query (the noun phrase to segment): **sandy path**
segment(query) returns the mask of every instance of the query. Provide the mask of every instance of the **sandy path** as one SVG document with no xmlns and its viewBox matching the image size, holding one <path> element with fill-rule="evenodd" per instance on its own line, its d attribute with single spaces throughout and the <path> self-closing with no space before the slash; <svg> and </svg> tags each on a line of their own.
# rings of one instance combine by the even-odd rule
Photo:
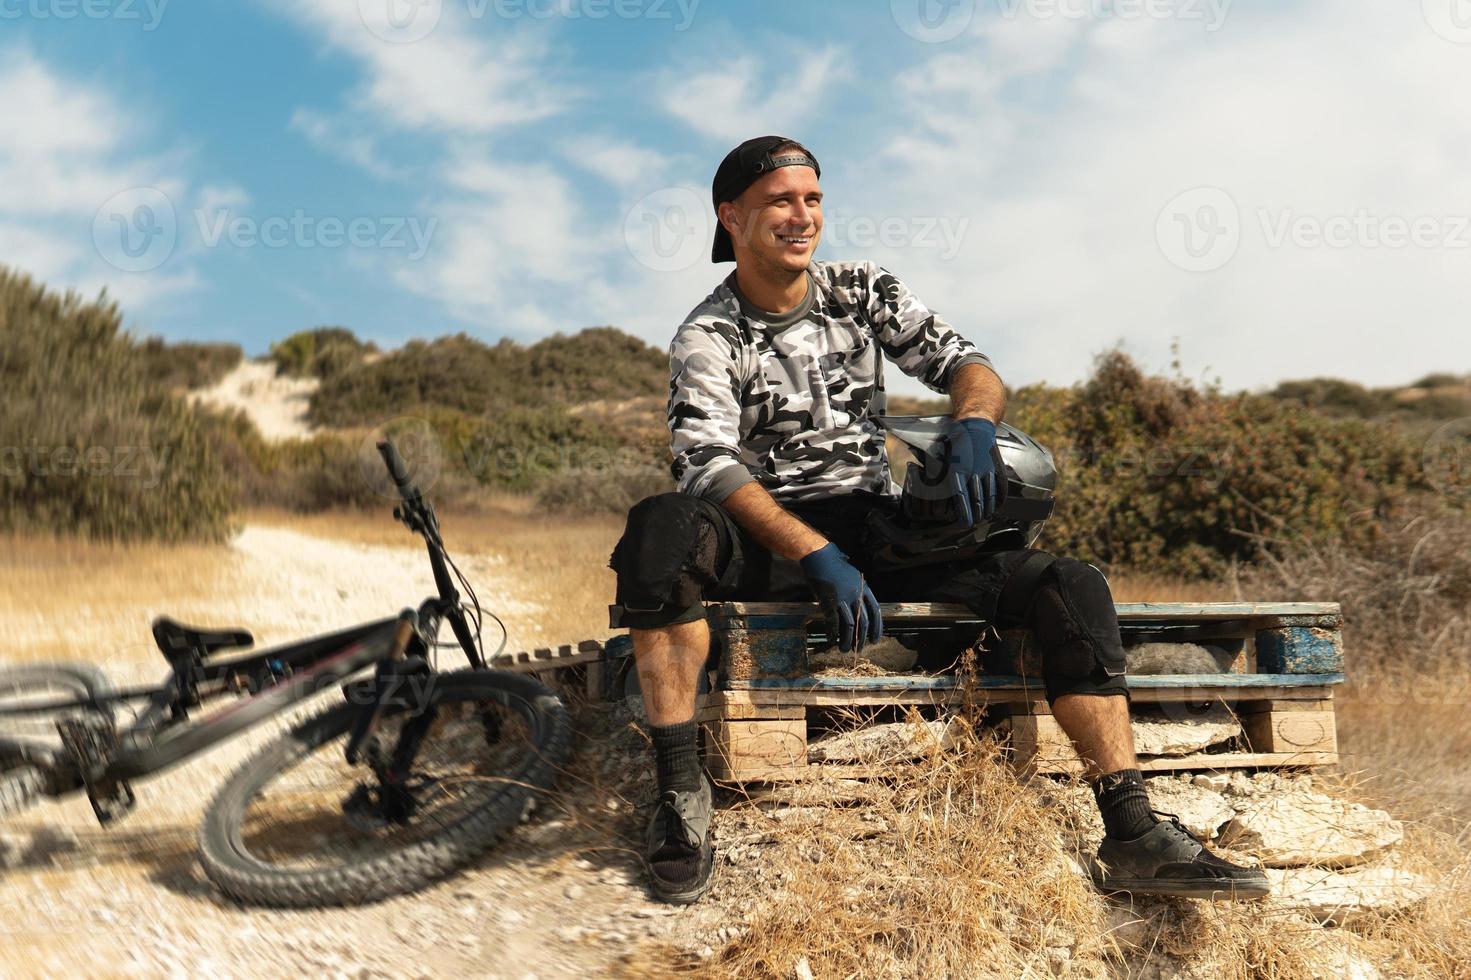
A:
<svg viewBox="0 0 1471 980">
<path fill-rule="evenodd" d="M 41 805 L 0 830 L 0 976 L 282 976 L 309 973 L 333 976 L 571 976 L 589 969 L 586 951 L 550 942 L 535 922 L 565 922 L 565 854 L 544 857 L 524 842 L 488 856 L 480 865 L 424 893 L 361 909 L 297 912 L 248 911 L 220 899 L 197 866 L 194 837 L 201 811 L 224 776 L 281 725 L 268 725 L 138 787 L 138 809 L 110 831 L 99 828 L 85 799 Z M 85 648 L 94 636 L 97 649 L 110 651 L 106 667 L 116 680 L 156 679 L 162 662 L 146 642 L 117 644 L 120 623 L 131 623 L 134 637 L 159 610 L 205 624 L 247 626 L 266 644 L 392 613 L 432 591 L 432 576 L 417 548 L 372 546 L 329 540 L 281 528 L 250 526 L 211 563 L 185 569 L 199 587 L 182 596 L 156 582 L 138 580 L 133 600 L 78 605 L 65 620 L 12 600 L 0 606 L 0 661 L 22 659 L 21 642 Z M 538 606 L 507 589 L 502 560 L 495 555 L 462 553 L 462 565 L 473 582 L 495 581 L 500 588 L 481 597 L 488 607 L 523 618 L 536 615 Z"/>
<path fill-rule="evenodd" d="M 277 377 L 273 362 L 244 360 L 239 365 L 214 386 L 190 394 L 191 400 L 216 408 L 239 409 L 245 412 L 267 440 L 279 441 L 310 436 L 311 430 L 306 418 L 311 396 L 320 383 L 314 378 Z"/>
</svg>

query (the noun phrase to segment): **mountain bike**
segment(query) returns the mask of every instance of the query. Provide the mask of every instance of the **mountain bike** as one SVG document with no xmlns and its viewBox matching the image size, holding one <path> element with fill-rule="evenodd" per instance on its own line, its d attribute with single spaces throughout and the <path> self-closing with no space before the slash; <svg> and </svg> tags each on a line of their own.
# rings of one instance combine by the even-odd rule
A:
<svg viewBox="0 0 1471 980">
<path fill-rule="evenodd" d="M 562 700 L 531 676 L 488 668 L 481 640 L 484 612 L 473 589 L 448 555 L 433 508 L 417 489 L 392 442 L 377 443 L 400 499 L 393 516 L 424 540 L 438 593 L 393 616 L 278 647 L 223 657 L 221 653 L 254 645 L 247 631 L 198 629 L 160 617 L 152 633 L 171 671 L 159 687 L 114 688 L 96 666 L 56 664 L 0 668 L 0 818 L 44 799 L 86 794 L 102 826 L 111 824 L 136 806 L 132 782 L 163 771 L 337 686 L 344 701 L 301 721 L 263 746 L 227 779 L 206 809 L 198 839 L 203 869 L 225 894 L 244 902 L 291 908 L 364 903 L 419 889 L 471 861 L 515 827 L 553 784 L 570 754 L 571 726 Z M 435 669 L 439 647 L 460 647 L 470 667 L 447 673 Z M 200 714 L 206 703 L 230 701 L 212 714 Z M 441 625 L 448 624 L 455 642 L 439 642 Z"/>
</svg>

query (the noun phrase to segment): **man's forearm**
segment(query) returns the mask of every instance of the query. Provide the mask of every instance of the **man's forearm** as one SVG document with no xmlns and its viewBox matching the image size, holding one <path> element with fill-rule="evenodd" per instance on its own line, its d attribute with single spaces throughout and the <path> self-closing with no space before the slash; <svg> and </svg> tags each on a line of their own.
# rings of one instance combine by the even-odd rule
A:
<svg viewBox="0 0 1471 980">
<path fill-rule="evenodd" d="M 1006 405 L 1006 395 L 1004 386 L 998 375 L 991 369 L 983 364 L 974 362 L 961 365 L 953 374 L 949 391 L 952 408 L 951 414 L 954 419 L 983 418 L 998 423 L 1003 417 Z"/>
<path fill-rule="evenodd" d="M 720 504 L 744 530 L 769 551 L 795 561 L 801 559 L 825 546 L 828 542 L 824 537 L 779 505 L 766 489 L 756 482 L 750 482 L 740 487 L 724 499 Z"/>
</svg>

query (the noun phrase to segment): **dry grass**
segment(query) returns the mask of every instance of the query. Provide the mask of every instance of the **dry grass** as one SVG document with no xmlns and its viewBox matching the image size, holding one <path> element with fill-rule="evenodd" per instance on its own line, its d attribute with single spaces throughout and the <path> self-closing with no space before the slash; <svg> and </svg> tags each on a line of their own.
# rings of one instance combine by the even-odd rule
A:
<svg viewBox="0 0 1471 980">
<path fill-rule="evenodd" d="M 966 732 L 959 751 L 941 751 L 935 743 L 928 758 L 896 772 L 892 791 L 881 795 L 871 808 L 874 837 L 856 840 L 836 808 L 780 841 L 773 863 L 791 870 L 782 892 L 752 917 L 747 934 L 721 951 L 711 973 L 746 977 L 789 976 L 802 959 L 818 977 L 1020 975 L 1043 973 L 1065 951 L 1079 975 L 1103 975 L 1106 960 L 1117 955 L 1103 905 L 1071 863 L 1064 846 L 1063 816 L 1016 780 L 993 738 Z"/>
<path fill-rule="evenodd" d="M 623 527 L 623 519 L 606 515 L 552 517 L 534 512 L 535 501 L 523 496 L 498 495 L 474 513 L 442 513 L 441 529 L 452 556 L 473 552 L 493 554 L 504 560 L 504 574 L 515 579 L 517 593 L 542 607 L 535 618 L 507 619 L 518 648 L 573 642 L 587 638 L 602 639 L 614 634 L 608 626 L 608 606 L 614 599 L 614 575 L 606 565 Z M 303 533 L 375 545 L 401 545 L 414 543 L 409 532 L 390 518 L 387 505 L 382 515 L 335 512 L 313 515 L 261 512 L 250 515 L 250 522 L 292 529 Z M 471 579 L 477 590 L 494 582 Z"/>
<path fill-rule="evenodd" d="M 1348 612 L 1349 686 L 1340 702 L 1339 726 L 1345 757 L 1344 793 L 1411 819 L 1400 859 L 1440 882 L 1435 899 L 1409 914 L 1326 931 L 1298 915 L 1258 904 L 1147 903 L 1128 913 L 1099 898 L 1067 858 L 1079 856 L 1074 813 L 1044 801 L 1034 786 L 1018 782 L 988 737 L 973 738 L 962 752 L 939 752 L 900 772 L 869 809 L 878 820 L 856 833 L 854 812 L 837 806 L 771 845 L 780 875 L 751 913 L 750 929 L 693 969 L 745 976 L 792 975 L 803 956 L 815 976 L 1024 975 L 1136 975 L 1152 953 L 1205 977 L 1302 977 L 1331 974 L 1333 958 L 1352 948 L 1397 975 L 1467 976 L 1471 953 L 1471 870 L 1464 857 L 1471 811 L 1471 727 L 1465 722 L 1465 563 L 1471 547 L 1460 525 L 1410 518 L 1388 535 L 1379 560 L 1307 549 L 1279 549 L 1275 564 L 1238 582 L 1188 583 L 1146 575 L 1116 574 L 1112 583 L 1119 601 L 1205 601 L 1237 598 L 1342 599 Z M 156 610 L 218 622 L 209 609 L 247 611 L 286 600 L 250 591 L 225 547 L 124 547 L 12 536 L 0 543 L 0 620 L 6 627 L 0 659 L 75 657 L 97 661 L 125 647 L 152 661 L 146 614 Z M 471 577 L 491 592 L 503 578 L 522 605 L 507 619 L 518 641 L 538 645 L 609 635 L 605 618 L 614 580 L 605 563 L 622 526 L 617 517 L 541 518 L 524 498 L 504 497 L 474 514 L 445 514 L 444 533 L 455 554 L 495 559 Z M 405 548 L 396 561 L 412 562 L 413 539 L 386 514 L 250 514 L 245 522 L 370 548 Z M 679 968 L 666 949 L 633 967 L 655 973 Z M 1125 935 L 1118 926 L 1131 918 L 1144 920 Z M 347 581 L 365 578 L 362 568 L 348 568 Z"/>
</svg>

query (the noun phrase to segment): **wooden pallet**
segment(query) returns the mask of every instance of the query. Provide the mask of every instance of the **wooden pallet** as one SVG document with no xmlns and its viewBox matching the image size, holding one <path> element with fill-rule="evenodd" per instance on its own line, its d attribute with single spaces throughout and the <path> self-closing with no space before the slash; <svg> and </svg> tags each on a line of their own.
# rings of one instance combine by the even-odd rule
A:
<svg viewBox="0 0 1471 980">
<path fill-rule="evenodd" d="M 1050 713 L 1024 637 L 1014 638 L 999 660 L 1016 672 L 983 674 L 964 692 L 954 675 L 891 675 L 875 677 L 814 677 L 805 673 L 811 631 L 821 620 L 812 604 L 726 603 L 712 610 L 713 639 L 720 666 L 714 692 L 702 698 L 698 718 L 706 732 L 706 764 L 714 778 L 741 782 L 801 778 L 806 767 L 809 716 L 823 709 L 896 705 L 957 706 L 964 698 L 984 706 L 987 717 L 1008 729 L 1018 765 L 1032 771 L 1076 771 L 1082 766 Z M 1338 762 L 1331 692 L 1344 680 L 1338 604 L 1119 604 L 1124 642 L 1206 642 L 1228 654 L 1218 673 L 1133 675 L 1127 680 L 1134 706 L 1226 704 L 1242 721 L 1244 743 L 1231 751 L 1141 758 L 1141 768 L 1151 771 L 1323 766 Z M 885 628 L 974 625 L 979 636 L 986 626 L 964 607 L 935 604 L 885 604 Z"/>
<path fill-rule="evenodd" d="M 575 646 L 566 643 L 557 648 L 538 648 L 531 652 L 501 653 L 490 659 L 489 666 L 499 669 L 538 674 L 577 668 L 581 669 L 581 680 L 590 699 L 601 700 L 606 696 L 607 674 L 607 654 L 601 641 L 588 639 L 580 642 Z"/>
</svg>

